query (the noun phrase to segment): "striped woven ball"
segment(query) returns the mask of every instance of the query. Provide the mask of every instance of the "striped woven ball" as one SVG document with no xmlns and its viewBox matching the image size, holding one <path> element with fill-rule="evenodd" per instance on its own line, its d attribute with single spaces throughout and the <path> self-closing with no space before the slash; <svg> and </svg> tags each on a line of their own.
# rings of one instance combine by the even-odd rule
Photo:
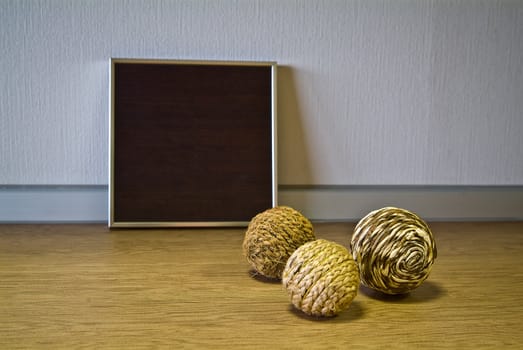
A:
<svg viewBox="0 0 523 350">
<path fill-rule="evenodd" d="M 283 272 L 282 282 L 288 293 L 292 304 L 298 309 L 311 316 L 334 316 L 348 308 L 356 296 L 360 282 L 360 278 L 357 264 L 345 247 L 330 241 L 320 239 L 305 244 L 298 248 L 290 257 Z"/>
<path fill-rule="evenodd" d="M 417 215 L 407 210 L 393 207 L 386 207 L 371 212 L 359 221 L 352 236 L 350 247 L 354 258 L 358 263 L 362 283 L 368 287 L 387 294 L 402 294 L 407 293 L 420 286 L 429 275 L 437 253 L 436 245 L 431 231 L 426 223 Z"/>
<path fill-rule="evenodd" d="M 280 279 L 287 260 L 296 249 L 305 243 L 315 239 L 312 223 L 298 211 L 288 206 L 277 206 L 256 215 L 250 222 L 244 237 L 243 246 L 243 254 L 256 272 L 266 277 Z"/>
</svg>

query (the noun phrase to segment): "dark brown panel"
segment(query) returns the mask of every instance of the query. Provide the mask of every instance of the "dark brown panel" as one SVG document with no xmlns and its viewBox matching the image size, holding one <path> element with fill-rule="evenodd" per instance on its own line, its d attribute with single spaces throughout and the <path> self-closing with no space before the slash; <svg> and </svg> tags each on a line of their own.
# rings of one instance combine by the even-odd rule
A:
<svg viewBox="0 0 523 350">
<path fill-rule="evenodd" d="M 249 221 L 255 214 L 273 205 L 272 166 L 272 67 L 268 65 L 234 65 L 175 63 L 142 63 L 116 62 L 113 66 L 114 105 L 113 126 L 113 218 L 115 222 L 152 222 Z"/>
</svg>

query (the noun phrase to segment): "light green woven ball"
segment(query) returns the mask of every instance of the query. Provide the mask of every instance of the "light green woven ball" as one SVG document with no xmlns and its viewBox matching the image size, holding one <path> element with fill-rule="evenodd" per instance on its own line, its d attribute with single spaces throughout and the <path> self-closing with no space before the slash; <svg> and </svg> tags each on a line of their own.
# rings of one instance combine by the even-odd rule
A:
<svg viewBox="0 0 523 350">
<path fill-rule="evenodd" d="M 290 257 L 283 272 L 282 282 L 288 293 L 292 304 L 298 309 L 311 316 L 334 316 L 347 309 L 357 294 L 360 282 L 358 266 L 346 248 L 336 243 L 320 239 L 305 244 L 298 248 Z"/>
</svg>

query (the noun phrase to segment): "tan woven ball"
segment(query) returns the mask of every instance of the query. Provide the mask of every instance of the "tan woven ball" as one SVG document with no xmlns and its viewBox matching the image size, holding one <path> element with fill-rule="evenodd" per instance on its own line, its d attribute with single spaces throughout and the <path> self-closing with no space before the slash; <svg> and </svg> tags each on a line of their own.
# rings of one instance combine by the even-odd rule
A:
<svg viewBox="0 0 523 350">
<path fill-rule="evenodd" d="M 304 244 L 295 251 L 288 260 L 283 273 L 282 282 L 288 293 L 292 304 L 305 313 L 312 316 L 334 316 L 348 308 L 357 294 L 360 278 L 357 264 L 346 248 L 336 243 L 321 239 Z"/>
<path fill-rule="evenodd" d="M 437 254 L 436 245 L 431 231 L 426 223 L 417 215 L 407 210 L 393 207 L 386 207 L 371 212 L 358 222 L 352 237 L 350 246 L 354 258 L 358 263 L 363 285 L 387 294 L 401 294 L 410 292 L 422 284 L 424 280 L 428 277 Z"/>
<path fill-rule="evenodd" d="M 312 224 L 308 219 L 295 209 L 285 206 L 277 206 L 256 215 L 250 222 L 244 237 L 243 246 L 243 253 L 256 272 L 266 277 L 280 279 L 287 260 L 296 249 L 305 243 L 315 239 Z"/>
</svg>

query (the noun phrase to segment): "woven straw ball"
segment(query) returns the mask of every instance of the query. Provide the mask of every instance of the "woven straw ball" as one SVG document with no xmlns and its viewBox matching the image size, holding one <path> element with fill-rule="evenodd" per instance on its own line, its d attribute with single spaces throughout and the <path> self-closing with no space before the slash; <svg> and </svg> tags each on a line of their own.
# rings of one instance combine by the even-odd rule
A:
<svg viewBox="0 0 523 350">
<path fill-rule="evenodd" d="M 297 248 L 305 243 L 315 239 L 312 223 L 298 211 L 288 206 L 278 206 L 260 213 L 253 218 L 249 224 L 243 242 L 243 253 L 255 271 L 260 274 L 266 277 L 271 278 L 281 279 L 283 270 L 288 259 Z"/>
<path fill-rule="evenodd" d="M 393 207 L 386 207 L 371 212 L 359 221 L 352 236 L 350 247 L 354 258 L 358 262 L 362 283 L 368 287 L 387 294 L 402 294 L 407 293 L 420 286 L 429 275 L 437 253 L 436 245 L 431 231 L 426 223 L 417 215 L 407 210 Z"/>
<path fill-rule="evenodd" d="M 356 296 L 360 282 L 360 278 L 357 264 L 345 247 L 330 241 L 320 239 L 305 244 L 298 248 L 290 257 L 283 272 L 282 282 L 288 293 L 292 304 L 298 309 L 311 316 L 334 316 L 348 308 Z"/>
</svg>

